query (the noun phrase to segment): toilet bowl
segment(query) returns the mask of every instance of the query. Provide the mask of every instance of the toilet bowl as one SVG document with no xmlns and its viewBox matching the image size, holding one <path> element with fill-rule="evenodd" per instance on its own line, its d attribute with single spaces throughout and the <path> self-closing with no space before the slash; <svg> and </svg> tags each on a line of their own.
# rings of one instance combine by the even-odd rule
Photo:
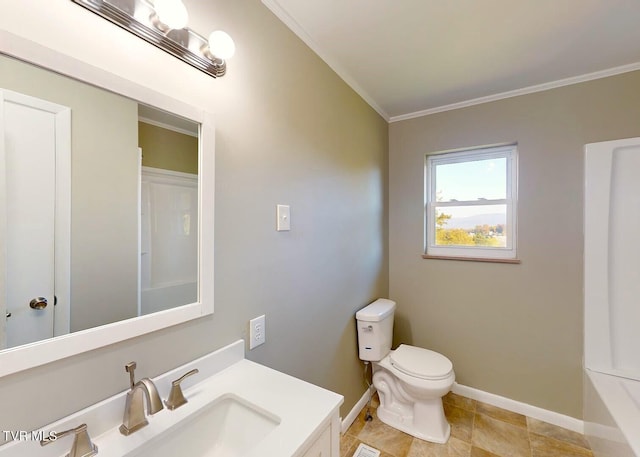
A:
<svg viewBox="0 0 640 457">
<path fill-rule="evenodd" d="M 455 379 L 452 362 L 443 355 L 427 349 L 402 344 L 392 351 L 391 344 L 395 302 L 385 299 L 379 299 L 357 312 L 359 351 L 361 360 L 373 362 L 373 386 L 377 389 L 380 399 L 377 415 L 380 420 L 388 425 L 420 439 L 437 443 L 445 443 L 450 435 L 450 427 L 445 417 L 441 398 L 450 391 Z"/>
<path fill-rule="evenodd" d="M 441 398 L 450 391 L 455 379 L 451 362 L 439 353 L 425 349 L 405 345 L 401 345 L 379 362 L 373 362 L 374 369 L 373 384 L 377 390 L 380 398 L 380 405 L 377 410 L 378 417 L 386 424 L 418 438 L 437 443 L 446 443 L 450 435 L 450 427 L 445 417 Z M 415 365 L 406 362 L 401 367 L 395 359 L 409 351 L 411 352 L 411 359 L 415 359 Z"/>
</svg>

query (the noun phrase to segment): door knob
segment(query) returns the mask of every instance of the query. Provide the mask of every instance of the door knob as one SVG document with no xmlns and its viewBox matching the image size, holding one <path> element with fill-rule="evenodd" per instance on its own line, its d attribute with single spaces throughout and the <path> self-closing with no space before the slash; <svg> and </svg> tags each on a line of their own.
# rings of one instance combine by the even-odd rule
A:
<svg viewBox="0 0 640 457">
<path fill-rule="evenodd" d="M 30 301 L 29 306 L 33 309 L 40 310 L 45 309 L 48 303 L 47 299 L 44 297 L 36 297 Z"/>
</svg>

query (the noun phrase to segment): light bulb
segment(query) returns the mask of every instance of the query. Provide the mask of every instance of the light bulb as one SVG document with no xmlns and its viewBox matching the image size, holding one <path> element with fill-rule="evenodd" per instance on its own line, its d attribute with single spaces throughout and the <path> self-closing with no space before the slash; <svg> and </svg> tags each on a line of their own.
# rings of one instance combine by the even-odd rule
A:
<svg viewBox="0 0 640 457">
<path fill-rule="evenodd" d="M 181 0 L 155 0 L 154 7 L 156 14 L 161 23 L 164 24 L 172 29 L 181 29 L 187 26 L 188 20 L 188 13 L 185 6 Z"/>
<path fill-rule="evenodd" d="M 232 57 L 235 52 L 235 45 L 231 37 L 223 31 L 215 31 L 210 34 L 208 41 L 210 53 L 218 59 L 226 60 Z"/>
</svg>

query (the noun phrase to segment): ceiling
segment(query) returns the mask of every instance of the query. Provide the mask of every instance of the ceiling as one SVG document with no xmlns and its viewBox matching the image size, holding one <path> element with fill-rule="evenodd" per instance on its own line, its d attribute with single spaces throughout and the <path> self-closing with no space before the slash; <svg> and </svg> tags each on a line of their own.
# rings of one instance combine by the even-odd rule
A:
<svg viewBox="0 0 640 457">
<path fill-rule="evenodd" d="M 268 0 L 261 0 L 375 109 L 388 120 L 395 121 L 482 102 L 640 69 L 640 0 Z"/>
</svg>

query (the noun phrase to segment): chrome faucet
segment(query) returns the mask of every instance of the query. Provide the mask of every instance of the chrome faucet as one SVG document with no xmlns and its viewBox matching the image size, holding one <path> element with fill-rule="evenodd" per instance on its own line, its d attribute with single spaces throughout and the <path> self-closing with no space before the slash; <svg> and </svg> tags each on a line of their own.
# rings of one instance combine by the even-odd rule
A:
<svg viewBox="0 0 640 457">
<path fill-rule="evenodd" d="M 145 416 L 144 400 L 146 397 L 147 405 L 147 414 L 152 415 L 158 412 L 164 408 L 162 401 L 155 385 L 150 378 L 144 378 L 136 383 L 134 375 L 134 371 L 136 367 L 136 362 L 130 362 L 125 366 L 125 370 L 130 374 L 130 379 L 131 389 L 127 394 L 123 422 L 119 429 L 123 435 L 128 435 L 149 424 Z"/>
</svg>

